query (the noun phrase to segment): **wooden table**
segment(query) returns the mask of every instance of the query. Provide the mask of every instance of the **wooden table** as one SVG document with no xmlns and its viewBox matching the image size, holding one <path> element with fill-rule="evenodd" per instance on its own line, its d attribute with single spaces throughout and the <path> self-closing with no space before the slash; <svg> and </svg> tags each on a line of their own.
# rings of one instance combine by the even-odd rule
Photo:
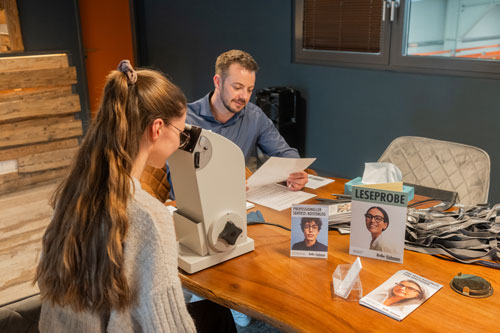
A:
<svg viewBox="0 0 500 333">
<path fill-rule="evenodd" d="M 335 231 L 329 231 L 329 244 L 328 259 L 290 258 L 290 232 L 277 227 L 262 225 L 248 226 L 248 235 L 255 240 L 255 251 L 191 275 L 181 273 L 181 279 L 184 286 L 201 296 L 269 323 L 283 331 L 319 332 L 338 331 L 391 332 L 396 330 L 400 332 L 457 332 L 500 331 L 500 272 L 495 269 L 447 261 L 428 255 L 405 250 L 404 264 L 393 263 L 367 258 L 361 258 L 363 268 L 360 275 L 365 295 L 399 270 L 408 270 L 443 285 L 443 288 L 401 322 L 360 305 L 356 302 L 350 302 L 333 295 L 332 274 L 338 264 L 351 264 L 357 257 L 349 255 L 349 235 L 340 235 Z M 490 280 L 495 291 L 492 297 L 480 299 L 469 298 L 455 293 L 449 286 L 449 282 L 458 272 L 475 274 Z M 257 205 L 266 220 L 291 227 L 290 209 L 280 212 Z M 332 193 L 343 193 L 344 180 L 339 180 L 313 192 L 326 198 Z M 305 203 L 315 203 L 314 198 Z"/>
</svg>

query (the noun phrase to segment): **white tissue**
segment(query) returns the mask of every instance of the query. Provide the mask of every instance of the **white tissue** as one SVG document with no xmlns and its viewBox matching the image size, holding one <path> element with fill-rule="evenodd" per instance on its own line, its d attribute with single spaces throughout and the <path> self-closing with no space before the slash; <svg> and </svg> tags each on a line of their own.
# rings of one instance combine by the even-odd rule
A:
<svg viewBox="0 0 500 333">
<path fill-rule="evenodd" d="M 365 163 L 365 169 L 363 174 L 362 183 L 365 184 L 374 184 L 387 183 L 398 182 L 402 181 L 402 176 L 401 172 L 398 167 L 391 163 Z"/>
</svg>

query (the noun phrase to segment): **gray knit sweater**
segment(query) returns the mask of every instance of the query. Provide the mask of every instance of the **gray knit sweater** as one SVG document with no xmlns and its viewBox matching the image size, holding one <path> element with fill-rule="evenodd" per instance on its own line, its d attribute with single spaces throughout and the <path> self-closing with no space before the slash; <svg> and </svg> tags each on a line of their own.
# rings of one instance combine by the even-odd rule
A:
<svg viewBox="0 0 500 333">
<path fill-rule="evenodd" d="M 39 325 L 40 332 L 195 332 L 195 327 L 192 319 L 187 311 L 179 277 L 178 278 L 177 259 L 178 253 L 174 228 L 172 218 L 165 206 L 141 189 L 140 183 L 134 179 L 135 193 L 128 206 L 129 228 L 124 249 L 124 264 L 129 286 L 134 296 L 133 305 L 127 310 L 120 312 L 114 310 L 108 315 L 103 315 L 87 312 L 75 312 L 69 307 L 60 307 L 48 301 L 43 301 Z"/>
</svg>

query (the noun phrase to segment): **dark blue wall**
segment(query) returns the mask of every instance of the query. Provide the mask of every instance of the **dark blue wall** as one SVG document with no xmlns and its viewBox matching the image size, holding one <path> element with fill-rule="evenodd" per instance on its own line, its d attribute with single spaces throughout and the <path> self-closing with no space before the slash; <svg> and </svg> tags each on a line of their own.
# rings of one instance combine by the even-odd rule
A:
<svg viewBox="0 0 500 333">
<path fill-rule="evenodd" d="M 500 148 L 500 80 L 457 77 L 306 65 L 292 63 L 293 14 L 292 1 L 278 0 L 233 1 L 229 0 L 195 1 L 164 1 L 145 0 L 136 2 L 138 17 L 138 41 L 141 63 L 159 68 L 170 75 L 184 90 L 189 100 L 200 98 L 213 88 L 212 79 L 215 59 L 221 52 L 235 48 L 246 50 L 254 56 L 261 68 L 257 77 L 256 88 L 286 85 L 300 90 L 307 100 L 308 106 L 306 156 L 319 158 L 312 167 L 327 174 L 349 178 L 361 175 L 366 162 L 376 161 L 390 142 L 398 136 L 413 135 L 458 142 L 480 147 L 490 154 L 492 165 L 490 202 L 500 202 L 500 189 L 496 188 L 500 180 Z"/>
<path fill-rule="evenodd" d="M 77 68 L 78 82 L 75 89 L 80 96 L 82 111 L 79 115 L 86 129 L 89 118 L 88 96 L 86 78 L 83 49 L 81 38 L 80 20 L 78 10 L 78 4 L 77 0 L 53 0 L 49 2 L 34 0 L 25 0 L 21 1 L 17 1 L 18 10 L 25 53 L 45 53 L 64 52 L 69 54 L 70 58 L 70 64 Z"/>
</svg>

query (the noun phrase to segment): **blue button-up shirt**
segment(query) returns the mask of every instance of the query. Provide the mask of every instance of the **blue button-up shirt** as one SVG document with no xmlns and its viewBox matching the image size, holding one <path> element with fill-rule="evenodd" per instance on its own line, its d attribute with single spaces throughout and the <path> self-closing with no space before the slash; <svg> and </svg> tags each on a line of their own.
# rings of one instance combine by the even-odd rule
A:
<svg viewBox="0 0 500 333">
<path fill-rule="evenodd" d="M 227 138 L 239 146 L 243 152 L 247 163 L 251 155 L 255 155 L 256 147 L 259 147 L 263 153 L 269 156 L 296 158 L 300 158 L 297 149 L 290 147 L 283 138 L 272 122 L 259 107 L 252 103 L 248 103 L 244 109 L 237 113 L 225 123 L 221 123 L 215 119 L 211 111 L 210 102 L 211 92 L 201 99 L 188 104 L 188 110 L 186 119 L 186 123 L 198 126 L 204 129 L 210 130 Z"/>
</svg>

